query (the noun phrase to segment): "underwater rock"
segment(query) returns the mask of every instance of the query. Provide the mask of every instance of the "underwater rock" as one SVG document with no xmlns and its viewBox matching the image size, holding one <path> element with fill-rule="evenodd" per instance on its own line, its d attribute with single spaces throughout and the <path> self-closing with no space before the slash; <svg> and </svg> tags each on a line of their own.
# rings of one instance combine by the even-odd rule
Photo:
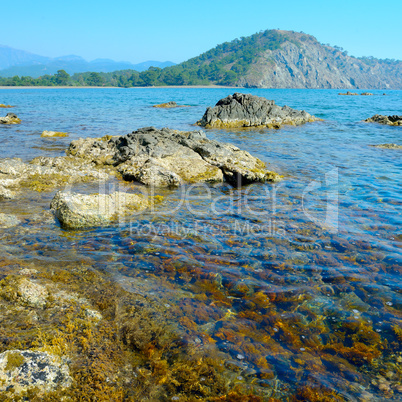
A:
<svg viewBox="0 0 402 402">
<path fill-rule="evenodd" d="M 0 104 L 0 108 L 13 108 L 14 106 L 4 104 Z"/>
<path fill-rule="evenodd" d="M 72 382 L 69 372 L 68 365 L 63 360 L 56 356 L 46 352 L 14 349 L 6 351 L 0 354 L 0 391 L 3 397 L 19 395 L 33 389 L 35 389 L 37 395 L 42 395 L 59 388 L 66 388 L 70 386 Z M 14 400 L 13 398 L 8 400 Z"/>
<path fill-rule="evenodd" d="M 16 226 L 20 223 L 20 221 L 16 216 L 2 213 L 0 213 L 0 228 L 8 228 Z M 0 191 L 0 198 L 1 196 L 1 189 Z"/>
<path fill-rule="evenodd" d="M 41 137 L 68 137 L 68 133 L 64 132 L 48 131 L 46 130 L 42 132 Z"/>
<path fill-rule="evenodd" d="M 279 128 L 283 125 L 300 125 L 309 122 L 320 120 L 306 112 L 293 109 L 287 106 L 280 107 L 272 100 L 248 94 L 234 93 L 234 94 L 220 100 L 217 103 L 214 108 L 208 107 L 202 119 L 195 124 L 208 128 L 262 127 L 275 128 Z"/>
<path fill-rule="evenodd" d="M 147 199 L 140 195 L 121 192 L 115 192 L 111 194 L 98 194 L 88 195 L 58 191 L 53 199 L 50 206 L 63 227 L 70 229 L 75 229 L 109 225 L 121 217 L 134 212 L 144 210 L 149 204 Z"/>
<path fill-rule="evenodd" d="M 391 116 L 379 115 L 377 114 L 363 121 L 366 121 L 364 122 L 377 123 L 386 125 L 397 126 L 402 126 L 402 116 L 400 115 L 389 115 Z"/>
<path fill-rule="evenodd" d="M 18 285 L 17 293 L 18 297 L 18 300 L 22 302 L 22 304 L 32 307 L 41 308 L 45 307 L 49 295 L 47 289 L 43 286 L 31 280 L 26 278 L 22 278 Z"/>
<path fill-rule="evenodd" d="M 99 165 L 114 165 L 126 181 L 137 181 L 146 185 L 163 186 L 177 186 L 183 182 L 193 183 L 204 182 L 222 182 L 224 178 L 233 184 L 242 184 L 254 182 L 279 181 L 280 177 L 277 173 L 268 171 L 264 163 L 260 160 L 232 145 L 208 139 L 203 131 L 183 132 L 166 128 L 158 129 L 151 127 L 146 127 L 120 137 L 110 137 L 106 139 L 80 139 L 71 143 L 66 155 L 78 157 Z"/>
<path fill-rule="evenodd" d="M 372 147 L 387 149 L 402 149 L 402 145 L 399 145 L 391 143 L 390 144 L 386 144 L 370 145 Z"/>
<path fill-rule="evenodd" d="M 6 113 L 8 114 L 4 117 L 0 117 L 0 124 L 19 124 L 21 123 L 21 119 L 20 119 L 13 113 Z"/>
<path fill-rule="evenodd" d="M 349 91 L 345 92 L 347 93 L 338 93 L 338 95 L 354 96 L 358 96 L 360 94 L 356 93 L 353 93 Z"/>
</svg>

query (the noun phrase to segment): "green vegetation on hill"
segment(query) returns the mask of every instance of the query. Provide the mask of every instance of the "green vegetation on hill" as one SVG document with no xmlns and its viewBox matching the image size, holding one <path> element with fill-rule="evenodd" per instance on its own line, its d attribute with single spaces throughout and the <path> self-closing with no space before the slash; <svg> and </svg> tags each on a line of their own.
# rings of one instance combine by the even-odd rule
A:
<svg viewBox="0 0 402 402">
<path fill-rule="evenodd" d="M 111 73 L 98 73 L 94 72 L 78 73 L 71 76 L 63 70 L 59 70 L 55 75 L 47 75 L 37 78 L 16 76 L 9 78 L 0 78 L 0 86 L 59 86 L 63 85 L 74 86 L 109 86 L 126 87 L 172 85 L 207 85 L 211 84 L 224 85 L 236 85 L 239 78 L 246 73 L 253 62 L 263 51 L 280 49 L 282 43 L 288 41 L 298 44 L 285 34 L 272 29 L 252 35 L 249 37 L 245 37 L 221 44 L 197 57 L 180 64 L 162 69 L 155 67 L 150 67 L 147 71 L 139 72 L 132 70 L 124 70 Z"/>
</svg>

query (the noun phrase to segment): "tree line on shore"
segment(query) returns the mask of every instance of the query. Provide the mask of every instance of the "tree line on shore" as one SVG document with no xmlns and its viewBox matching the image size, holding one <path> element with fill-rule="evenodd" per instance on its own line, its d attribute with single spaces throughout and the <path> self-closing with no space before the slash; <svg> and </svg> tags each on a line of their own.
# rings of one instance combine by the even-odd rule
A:
<svg viewBox="0 0 402 402">
<path fill-rule="evenodd" d="M 181 64 L 165 68 L 151 67 L 146 71 L 140 72 L 133 70 L 124 70 L 108 73 L 94 72 L 76 73 L 71 76 L 64 70 L 59 70 L 55 75 L 46 75 L 36 78 L 25 76 L 19 76 L 0 78 L 0 86 L 102 86 L 127 87 L 173 85 L 236 85 L 240 77 L 246 73 L 253 62 L 264 50 L 274 50 L 280 48 L 281 44 L 292 39 L 286 35 L 273 30 L 267 30 L 253 35 L 249 37 L 245 37 L 221 44 L 206 52 Z"/>
<path fill-rule="evenodd" d="M 140 72 L 129 69 L 106 73 L 98 72 L 87 72 L 70 75 L 64 70 L 59 70 L 55 75 L 44 75 L 38 78 L 26 76 L 0 77 L 0 86 L 62 86 L 127 87 L 183 85 L 213 85 L 238 86 L 241 78 L 245 76 L 252 66 L 269 50 L 274 51 L 278 49 L 286 42 L 290 42 L 300 48 L 303 42 L 317 42 L 315 38 L 307 34 L 297 35 L 292 31 L 265 30 L 253 35 L 221 44 L 198 56 L 177 65 L 165 68 L 151 67 L 147 71 Z M 389 65 L 395 64 L 395 60 L 380 60 L 370 57 L 361 57 L 360 61 L 369 66 L 374 65 L 379 61 Z M 339 58 L 339 54 L 348 55 L 340 47 L 320 44 Z M 264 62 L 274 67 L 275 61 L 269 56 L 265 55 Z"/>
</svg>

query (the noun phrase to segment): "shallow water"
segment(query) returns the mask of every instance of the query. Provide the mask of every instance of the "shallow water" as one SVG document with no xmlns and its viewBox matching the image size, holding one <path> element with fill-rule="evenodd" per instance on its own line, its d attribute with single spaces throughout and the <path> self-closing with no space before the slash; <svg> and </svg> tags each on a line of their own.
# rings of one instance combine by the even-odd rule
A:
<svg viewBox="0 0 402 402">
<path fill-rule="evenodd" d="M 22 219 L 22 224 L 12 229 L 0 229 L 0 254 L 4 257 L 55 264 L 65 261 L 86 261 L 98 269 L 112 273 L 117 281 L 129 289 L 133 280 L 144 285 L 144 291 L 162 295 L 179 311 L 175 316 L 187 334 L 203 343 L 210 343 L 228 356 L 223 364 L 239 373 L 238 381 L 250 383 L 283 400 L 295 392 L 308 400 L 307 389 L 325 388 L 344 400 L 363 400 L 371 398 L 400 400 L 402 331 L 402 208 L 401 179 L 402 151 L 372 148 L 370 144 L 401 143 L 402 128 L 368 124 L 361 121 L 375 114 L 401 114 L 402 91 L 372 91 L 374 96 L 337 96 L 338 90 L 251 90 L 240 90 L 273 99 L 278 104 L 304 110 L 325 120 L 298 127 L 286 127 L 279 130 L 207 130 L 207 137 L 234 144 L 260 158 L 285 178 L 278 184 L 255 184 L 235 190 L 226 184 L 211 186 L 184 186 L 177 190 L 160 190 L 166 200 L 154 210 L 122 221 L 116 226 L 67 233 L 50 217 L 44 218 L 54 193 L 27 192 L 19 201 L 1 201 L 1 212 L 14 213 Z M 23 120 L 21 125 L 0 127 L 0 157 L 19 157 L 27 161 L 39 155 L 61 156 L 73 138 L 125 134 L 143 126 L 166 127 L 190 131 L 207 108 L 234 91 L 229 89 L 14 89 L 0 90 L 0 103 L 15 105 L 11 110 Z M 70 138 L 40 138 L 42 130 L 67 131 Z M 156 109 L 151 105 L 173 100 L 190 108 Z M 97 185 L 81 186 L 76 190 L 93 191 Z M 124 184 L 115 182 L 110 187 Z"/>
</svg>

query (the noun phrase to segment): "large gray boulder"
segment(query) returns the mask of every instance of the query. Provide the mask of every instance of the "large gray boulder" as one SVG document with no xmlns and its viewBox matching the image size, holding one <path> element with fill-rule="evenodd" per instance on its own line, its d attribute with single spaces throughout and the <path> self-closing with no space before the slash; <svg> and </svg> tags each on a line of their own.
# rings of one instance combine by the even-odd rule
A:
<svg viewBox="0 0 402 402">
<path fill-rule="evenodd" d="M 82 139 L 72 142 L 66 154 L 100 165 L 103 164 L 115 167 L 122 175 L 125 180 L 136 181 L 147 185 L 162 186 L 177 186 L 183 183 L 210 182 L 221 182 L 225 179 L 235 185 L 254 182 L 277 181 L 281 179 L 279 175 L 266 169 L 265 164 L 260 160 L 232 145 L 208 139 L 203 131 L 182 132 L 165 128 L 159 129 L 152 127 L 146 127 L 120 137 L 111 137 L 106 141 L 102 139 Z"/>
<path fill-rule="evenodd" d="M 287 106 L 280 107 L 272 100 L 267 100 L 266 98 L 255 96 L 250 94 L 234 93 L 234 94 L 220 100 L 213 108 L 209 107 L 201 119 L 195 124 L 208 128 L 229 128 L 256 127 L 279 128 L 283 125 L 300 125 L 309 122 L 320 120 L 306 112 L 293 109 Z"/>
<path fill-rule="evenodd" d="M 92 194 L 90 195 L 59 191 L 53 199 L 50 206 L 59 220 L 62 227 L 69 229 L 76 229 L 108 225 L 122 217 L 129 214 L 146 209 L 149 204 L 148 199 L 141 195 L 119 192 L 115 192 L 111 194 Z"/>
<path fill-rule="evenodd" d="M 366 119 L 365 122 L 376 123 L 387 125 L 396 126 L 402 126 L 402 115 L 389 115 L 391 116 L 380 115 L 376 114 L 370 118 Z"/>
<path fill-rule="evenodd" d="M 6 113 L 8 114 L 4 117 L 0 117 L 0 124 L 17 124 L 21 123 L 21 119 L 20 119 L 13 113 Z"/>
</svg>

